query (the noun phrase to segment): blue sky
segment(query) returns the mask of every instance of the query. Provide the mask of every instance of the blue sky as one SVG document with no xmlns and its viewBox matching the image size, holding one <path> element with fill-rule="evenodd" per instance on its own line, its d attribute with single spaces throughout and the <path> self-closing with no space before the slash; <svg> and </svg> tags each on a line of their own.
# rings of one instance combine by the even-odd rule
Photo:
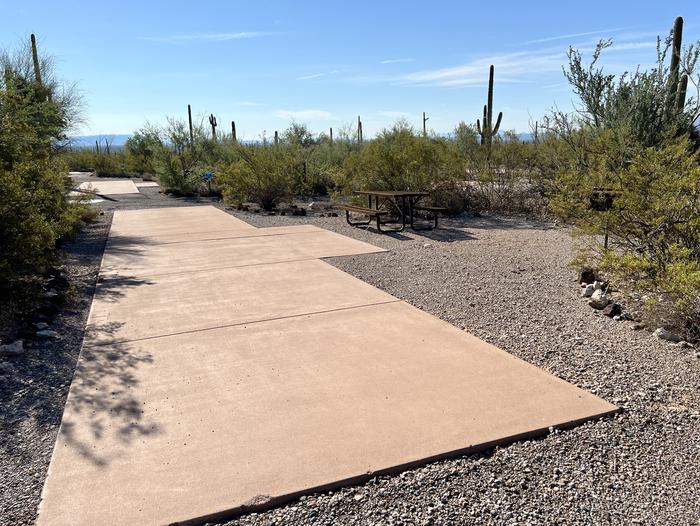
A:
<svg viewBox="0 0 700 526">
<path fill-rule="evenodd" d="M 87 123 L 79 133 L 91 134 L 129 133 L 147 121 L 160 124 L 168 116 L 185 117 L 188 102 L 202 119 L 212 111 L 226 130 L 235 118 L 240 136 L 249 139 L 283 130 L 292 119 L 307 124 L 316 132 L 347 125 L 362 114 L 366 137 L 403 116 L 419 127 L 422 111 L 428 112 L 428 128 L 441 133 L 451 131 L 460 120 L 475 122 L 485 101 L 489 63 L 496 67 L 494 110 L 504 112 L 502 128 L 527 132 L 530 116 L 536 120 L 555 104 L 562 108 L 571 108 L 572 96 L 560 70 L 569 44 L 590 51 L 599 38 L 612 37 L 617 45 L 606 53 L 605 65 L 612 73 L 654 62 L 656 34 L 667 35 L 676 15 L 685 17 L 684 43 L 700 39 L 700 8 L 696 1 L 658 2 L 605 1 L 569 2 L 364 1 L 212 2 L 206 1 L 20 2 L 1 0 L 0 45 L 10 47 L 33 31 L 38 36 L 40 48 L 54 55 L 61 78 L 77 82 L 85 96 Z"/>
</svg>

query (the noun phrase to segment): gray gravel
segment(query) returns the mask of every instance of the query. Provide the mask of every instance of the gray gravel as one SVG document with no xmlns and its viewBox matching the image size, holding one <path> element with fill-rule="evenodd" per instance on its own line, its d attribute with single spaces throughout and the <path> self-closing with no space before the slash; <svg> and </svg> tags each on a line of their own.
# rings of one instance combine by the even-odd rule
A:
<svg viewBox="0 0 700 526">
<path fill-rule="evenodd" d="M 64 407 L 65 401 L 79 352 L 99 266 L 111 217 L 111 213 L 106 213 L 89 226 L 72 242 L 66 245 L 65 269 L 72 286 L 68 302 L 50 325 L 60 336 L 60 340 L 39 338 L 25 343 L 26 353 L 22 356 L 0 360 L 11 365 L 12 373 L 0 375 L 0 525 L 33 525 L 40 496 Z"/>
<path fill-rule="evenodd" d="M 447 220 L 440 231 L 423 235 L 408 232 L 388 237 L 346 226 L 342 218 L 288 218 L 235 213 L 258 227 L 304 221 L 391 249 L 389 253 L 330 259 L 331 264 L 558 376 L 625 408 L 622 414 L 534 440 L 520 442 L 480 454 L 439 462 L 395 476 L 378 477 L 363 485 L 334 492 L 310 496 L 265 513 L 247 515 L 226 525 L 379 524 L 700 524 L 700 362 L 694 351 L 657 341 L 649 332 L 632 330 L 632 322 L 616 322 L 591 309 L 580 296 L 574 270 L 569 267 L 575 247 L 566 230 L 524 220 L 489 217 Z"/>
<path fill-rule="evenodd" d="M 330 259 L 330 263 L 579 386 L 625 408 L 623 414 L 487 452 L 439 462 L 394 476 L 378 477 L 356 487 L 305 497 L 279 508 L 229 521 L 226 525 L 351 524 L 699 524 L 700 518 L 700 363 L 695 349 L 685 349 L 654 339 L 649 332 L 632 330 L 632 322 L 616 322 L 589 308 L 579 295 L 575 272 L 568 267 L 574 244 L 565 230 L 519 219 L 465 217 L 443 222 L 444 228 L 424 235 L 408 232 L 387 237 L 346 226 L 343 218 L 272 216 L 234 212 L 237 216 L 258 226 L 310 223 L 391 249 L 388 253 Z M 0 377 L 0 525 L 32 524 L 78 351 L 112 209 L 205 203 L 209 200 L 172 199 L 158 194 L 158 189 L 144 189 L 144 194 L 98 205 L 107 212 L 68 248 L 67 269 L 77 291 L 52 327 L 62 335 L 62 340 L 30 343 L 26 356 L 11 361 L 15 373 Z"/>
</svg>

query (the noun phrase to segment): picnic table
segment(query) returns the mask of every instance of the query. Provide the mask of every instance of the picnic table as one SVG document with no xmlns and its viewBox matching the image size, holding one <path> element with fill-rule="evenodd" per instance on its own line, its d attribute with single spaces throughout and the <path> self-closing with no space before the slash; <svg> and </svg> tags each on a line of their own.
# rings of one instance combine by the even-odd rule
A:
<svg viewBox="0 0 700 526">
<path fill-rule="evenodd" d="M 400 224 L 400 226 L 390 229 L 391 232 L 402 232 L 408 225 L 414 230 L 422 230 L 436 228 L 438 224 L 438 212 L 446 212 L 446 208 L 419 206 L 421 200 L 430 194 L 424 191 L 371 190 L 358 190 L 353 193 L 368 197 L 368 204 L 367 208 L 359 206 L 344 204 L 338 206 L 346 211 L 346 220 L 351 226 L 367 225 L 376 219 L 377 231 L 384 232 L 382 225 L 393 223 Z M 417 209 L 432 213 L 433 226 L 426 228 L 418 228 L 414 221 Z M 365 221 L 351 220 L 350 212 L 365 215 L 369 218 Z M 398 221 L 387 221 L 382 218 L 389 216 L 392 212 L 396 214 Z"/>
</svg>

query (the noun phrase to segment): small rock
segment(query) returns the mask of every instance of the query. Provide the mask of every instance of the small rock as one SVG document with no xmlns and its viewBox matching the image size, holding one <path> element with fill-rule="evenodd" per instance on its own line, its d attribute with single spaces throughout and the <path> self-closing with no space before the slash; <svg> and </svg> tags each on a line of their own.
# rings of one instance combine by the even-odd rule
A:
<svg viewBox="0 0 700 526">
<path fill-rule="evenodd" d="M 11 375 L 15 373 L 15 370 L 11 363 L 7 362 L 0 362 L 0 375 L 7 375 L 7 376 Z"/>
<path fill-rule="evenodd" d="M 632 330 L 636 330 L 635 331 L 644 329 L 646 327 L 645 324 L 641 323 L 636 323 L 631 326 Z"/>
<path fill-rule="evenodd" d="M 49 324 L 45 322 L 38 322 L 33 324 L 35 326 L 37 330 L 44 330 L 49 328 Z"/>
<path fill-rule="evenodd" d="M 616 321 L 622 321 L 623 319 L 621 315 L 615 315 L 614 317 L 613 315 L 613 320 Z"/>
<path fill-rule="evenodd" d="M 432 246 L 430 243 L 425 243 L 424 245 L 423 243 L 423 248 L 428 248 Z"/>
<path fill-rule="evenodd" d="M 10 344 L 0 345 L 0 356 L 14 357 L 19 356 L 23 354 L 25 350 L 22 340 L 18 340 Z"/>
<path fill-rule="evenodd" d="M 332 212 L 328 214 L 328 217 L 338 217 L 338 213 L 334 212 Z"/>
<path fill-rule="evenodd" d="M 594 289 L 595 290 L 600 290 L 605 288 L 605 283 L 601 281 L 596 281 L 593 283 Z"/>
<path fill-rule="evenodd" d="M 615 302 L 612 302 L 605 306 L 603 310 L 603 314 L 608 317 L 612 318 L 618 316 L 622 315 L 622 308 L 620 304 Z"/>
<path fill-rule="evenodd" d="M 593 284 L 589 284 L 584 287 L 582 287 L 581 292 L 581 296 L 584 297 L 591 297 L 595 291 L 594 285 Z"/>
<path fill-rule="evenodd" d="M 306 216 L 306 209 L 302 208 L 298 208 L 300 209 L 294 209 L 292 213 L 293 216 Z"/>
<path fill-rule="evenodd" d="M 690 343 L 686 341 L 679 341 L 677 344 L 678 348 L 691 349 L 695 347 Z"/>
<path fill-rule="evenodd" d="M 663 328 L 659 328 L 654 331 L 653 335 L 660 339 L 677 343 L 681 341 L 681 337 Z"/>
<path fill-rule="evenodd" d="M 606 294 L 604 293 L 602 289 L 596 289 L 592 295 L 588 303 L 591 307 L 595 309 L 600 310 L 604 309 L 610 302 L 610 300 Z"/>
<path fill-rule="evenodd" d="M 37 331 L 36 336 L 42 338 L 46 338 L 59 339 L 62 337 L 56 331 L 48 329 L 44 329 L 46 330 L 41 330 Z"/>
</svg>

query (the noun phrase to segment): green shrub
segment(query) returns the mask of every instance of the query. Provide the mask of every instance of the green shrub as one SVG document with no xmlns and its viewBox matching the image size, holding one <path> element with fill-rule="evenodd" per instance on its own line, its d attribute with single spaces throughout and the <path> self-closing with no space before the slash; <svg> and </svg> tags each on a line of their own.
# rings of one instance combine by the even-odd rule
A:
<svg viewBox="0 0 700 526">
<path fill-rule="evenodd" d="M 444 140 L 425 137 L 417 135 L 414 129 L 404 122 L 399 122 L 389 129 L 382 130 L 377 137 L 360 150 L 349 155 L 343 165 L 343 179 L 340 184 L 343 192 L 360 189 L 393 190 L 429 190 L 436 184 L 452 178 L 454 174 L 449 172 L 446 161 L 447 145 Z"/>
<path fill-rule="evenodd" d="M 211 141 L 207 139 L 201 126 L 197 127 L 193 142 L 190 138 L 188 126 L 184 121 L 169 118 L 167 126 L 163 129 L 160 144 L 155 150 L 154 161 L 155 172 L 162 187 L 168 192 L 178 195 L 190 195 L 199 191 L 202 187 L 202 175 L 209 166 L 206 161 L 207 152 L 211 147 Z"/>
<path fill-rule="evenodd" d="M 147 125 L 133 133 L 127 140 L 124 148 L 126 156 L 125 162 L 128 170 L 142 175 L 147 174 L 155 174 L 155 158 L 156 154 L 163 146 L 158 128 L 147 124 Z"/>
<path fill-rule="evenodd" d="M 649 312 L 660 319 L 663 313 L 675 327 L 699 336 L 700 315 L 697 298 L 700 294 L 700 183 L 700 154 L 686 138 L 673 139 L 657 147 L 634 147 L 619 134 L 605 132 L 590 144 L 597 151 L 588 158 L 589 171 L 563 171 L 557 182 L 557 193 L 553 198 L 553 209 L 578 227 L 580 233 L 593 236 L 594 243 L 588 256 L 622 289 L 649 293 L 656 298 Z M 607 210 L 596 210 L 594 199 L 602 187 L 613 197 L 612 206 Z M 607 232 L 610 246 L 605 250 L 600 233 Z"/>
<path fill-rule="evenodd" d="M 294 184 L 300 175 L 300 164 L 293 148 L 283 146 L 241 145 L 239 149 L 240 160 L 220 168 L 217 175 L 218 182 L 227 201 L 238 203 L 249 201 L 257 203 L 265 210 L 270 210 L 276 207 L 279 203 L 292 197 Z"/>
<path fill-rule="evenodd" d="M 0 248 L 0 302 L 6 319 L 9 311 L 30 297 L 33 289 L 30 285 L 51 265 L 55 263 L 58 255 L 57 244 L 62 236 L 70 234 L 85 214 L 85 207 L 68 201 L 70 182 L 65 175 L 65 167 L 56 157 L 57 146 L 65 141 L 67 130 L 75 118 L 76 100 L 69 87 L 61 91 L 45 61 L 41 67 L 43 83 L 34 81 L 30 50 L 25 48 L 16 55 L 0 54 L 0 64 L 5 71 L 0 83 Z"/>
</svg>

